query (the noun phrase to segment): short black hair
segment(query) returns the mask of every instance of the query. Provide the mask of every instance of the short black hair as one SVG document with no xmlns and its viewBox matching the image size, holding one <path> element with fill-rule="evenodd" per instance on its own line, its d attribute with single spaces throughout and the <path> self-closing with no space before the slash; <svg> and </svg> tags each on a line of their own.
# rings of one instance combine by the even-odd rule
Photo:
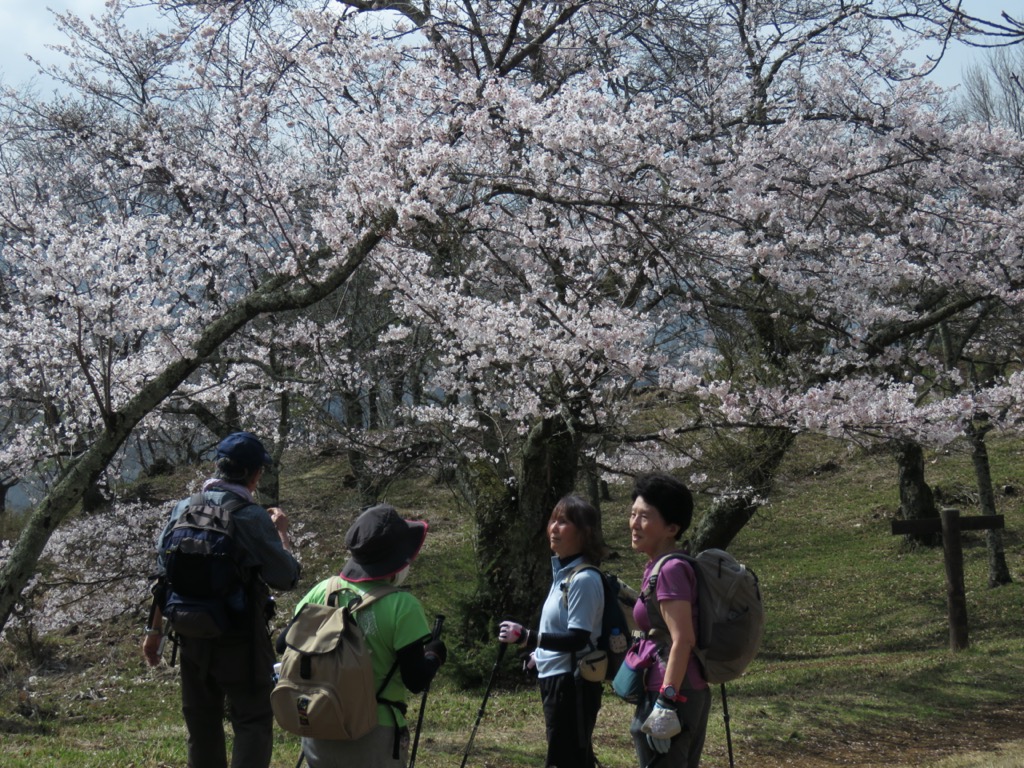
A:
<svg viewBox="0 0 1024 768">
<path fill-rule="evenodd" d="M 215 462 L 217 478 L 224 481 L 241 485 L 247 485 L 251 479 L 263 466 L 251 467 L 244 466 L 229 458 L 225 457 L 220 457 Z"/>
<path fill-rule="evenodd" d="M 678 525 L 679 530 L 676 536 L 677 541 L 692 522 L 694 504 L 692 494 L 685 484 L 673 476 L 662 473 L 651 473 L 636 477 L 632 494 L 632 500 L 642 497 L 646 503 L 657 509 L 667 523 Z"/>
</svg>

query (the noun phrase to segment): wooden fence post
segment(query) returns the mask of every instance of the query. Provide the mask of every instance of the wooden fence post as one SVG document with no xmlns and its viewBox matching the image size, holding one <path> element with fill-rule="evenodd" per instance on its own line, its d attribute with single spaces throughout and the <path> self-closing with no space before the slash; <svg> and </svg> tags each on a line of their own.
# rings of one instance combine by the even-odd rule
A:
<svg viewBox="0 0 1024 768">
<path fill-rule="evenodd" d="M 967 615 L 960 519 L 959 510 L 946 508 L 940 512 L 947 591 L 947 600 L 949 619 L 949 637 L 951 650 L 956 651 L 968 648 L 968 620 Z"/>
<path fill-rule="evenodd" d="M 946 577 L 950 647 L 953 652 L 966 649 L 969 643 L 961 532 L 965 530 L 981 530 L 1002 529 L 1004 525 L 1003 515 L 987 515 L 961 518 L 958 509 L 942 509 L 938 519 L 892 520 L 892 535 L 920 534 L 941 531 L 944 551 L 944 564 Z"/>
</svg>

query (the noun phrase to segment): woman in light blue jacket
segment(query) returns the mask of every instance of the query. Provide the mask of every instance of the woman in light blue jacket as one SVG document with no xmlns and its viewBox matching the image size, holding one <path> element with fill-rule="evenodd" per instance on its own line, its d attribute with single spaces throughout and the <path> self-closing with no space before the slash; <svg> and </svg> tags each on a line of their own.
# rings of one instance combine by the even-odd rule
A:
<svg viewBox="0 0 1024 768">
<path fill-rule="evenodd" d="M 561 499 L 554 508 L 547 529 L 552 556 L 553 583 L 543 606 L 538 630 L 530 630 L 513 621 L 502 621 L 499 630 L 499 641 L 535 649 L 532 656 L 538 672 L 548 745 L 546 765 L 561 768 L 595 768 L 592 746 L 593 730 L 601 703 L 602 683 L 600 679 L 586 680 L 579 674 L 578 661 L 595 648 L 601 629 L 604 601 L 603 581 L 596 568 L 579 568 L 586 565 L 599 566 L 605 551 L 599 528 L 599 515 L 594 507 L 579 497 L 570 495 Z"/>
</svg>

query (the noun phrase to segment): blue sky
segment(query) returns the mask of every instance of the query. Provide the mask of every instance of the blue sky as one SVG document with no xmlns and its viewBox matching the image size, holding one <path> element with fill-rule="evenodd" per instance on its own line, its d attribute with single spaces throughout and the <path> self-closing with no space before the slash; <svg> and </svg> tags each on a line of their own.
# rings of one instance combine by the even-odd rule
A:
<svg viewBox="0 0 1024 768">
<path fill-rule="evenodd" d="M 71 10 L 83 16 L 102 13 L 104 0 L 0 0 L 0 81 L 9 86 L 15 86 L 25 83 L 35 75 L 35 68 L 25 60 L 25 55 L 30 54 L 42 60 L 54 60 L 55 54 L 46 48 L 46 43 L 61 42 L 48 8 L 58 11 Z M 985 54 L 958 44 L 940 65 L 935 75 L 936 81 L 943 85 L 953 85 L 959 83 L 964 65 Z M 1021 0 L 1006 0 L 997 4 L 991 0 L 968 0 L 967 5 L 975 5 L 987 15 L 997 16 L 996 8 L 1001 6 L 1012 7 L 1019 16 Z"/>
</svg>

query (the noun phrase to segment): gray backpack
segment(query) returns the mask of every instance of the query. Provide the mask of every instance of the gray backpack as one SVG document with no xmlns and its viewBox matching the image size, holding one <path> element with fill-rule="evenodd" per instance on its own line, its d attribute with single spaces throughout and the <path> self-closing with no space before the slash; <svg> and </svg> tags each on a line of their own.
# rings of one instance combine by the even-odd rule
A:
<svg viewBox="0 0 1024 768">
<path fill-rule="evenodd" d="M 757 654 L 763 637 L 765 616 L 757 575 L 723 549 L 707 549 L 694 556 L 673 552 L 659 559 L 653 567 L 647 586 L 641 594 L 641 599 L 647 601 L 653 637 L 664 640 L 669 634 L 660 613 L 655 587 L 661 568 L 669 559 L 682 559 L 690 564 L 696 575 L 698 590 L 697 599 L 698 621 L 695 651 L 709 683 L 725 683 L 740 677 Z"/>
</svg>

